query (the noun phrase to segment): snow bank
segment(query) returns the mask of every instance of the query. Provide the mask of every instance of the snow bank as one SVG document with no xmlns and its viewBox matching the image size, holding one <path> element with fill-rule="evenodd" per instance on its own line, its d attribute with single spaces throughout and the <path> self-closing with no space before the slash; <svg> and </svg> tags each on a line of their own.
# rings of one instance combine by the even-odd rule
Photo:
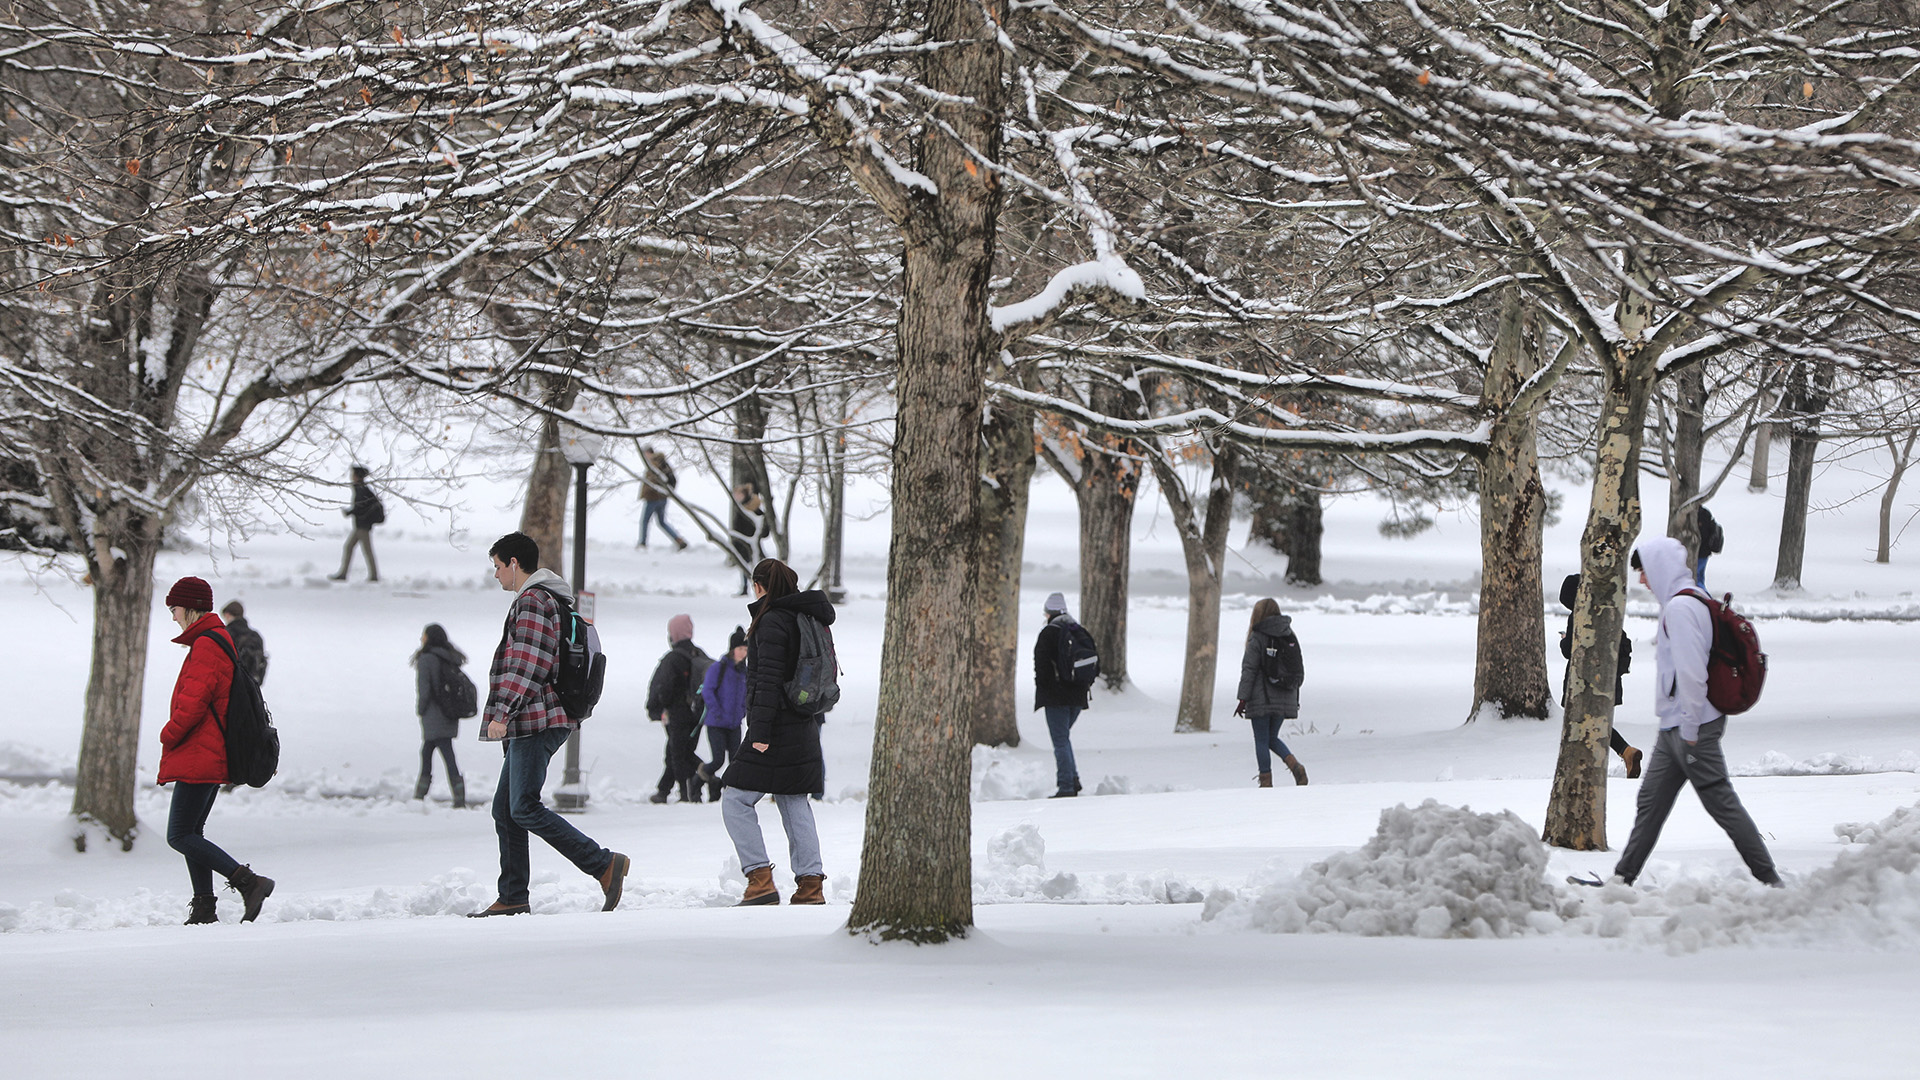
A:
<svg viewBox="0 0 1920 1080">
<path fill-rule="evenodd" d="M 1116 872 L 1101 874 L 1048 873 L 1045 864 L 1045 841 L 1036 825 L 1023 822 L 1004 831 L 988 841 L 985 866 L 976 866 L 973 878 L 973 899 L 976 904 L 1041 903 L 1118 904 L 1199 903 L 1204 899 L 1208 885 L 1163 870 L 1150 873 Z"/>
<path fill-rule="evenodd" d="M 1920 756 L 1911 751 L 1904 751 L 1888 759 L 1878 759 L 1869 754 L 1821 753 L 1801 760 L 1777 751 L 1767 751 L 1759 762 L 1749 763 L 1731 768 L 1730 773 L 1737 776 L 1819 776 L 1903 772 L 1920 772 Z"/>
<path fill-rule="evenodd" d="M 1246 900 L 1226 891 L 1208 897 L 1202 919 L 1223 925 L 1276 933 L 1335 932 L 1367 936 L 1504 937 L 1530 932 L 1550 932 L 1560 929 L 1570 900 L 1544 880 L 1549 854 L 1531 827 L 1510 811 L 1491 815 L 1443 805 L 1430 798 L 1414 809 L 1403 805 L 1382 811 L 1375 836 L 1357 851 L 1343 853 L 1309 867 L 1294 881 L 1272 886 Z"/>
</svg>

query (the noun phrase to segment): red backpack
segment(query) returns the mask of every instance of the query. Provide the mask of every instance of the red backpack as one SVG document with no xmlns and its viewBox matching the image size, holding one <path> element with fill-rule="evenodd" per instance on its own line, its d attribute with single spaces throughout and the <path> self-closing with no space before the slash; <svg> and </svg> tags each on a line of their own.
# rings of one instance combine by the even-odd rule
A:
<svg viewBox="0 0 1920 1080">
<path fill-rule="evenodd" d="M 1713 639 L 1707 666 L 1707 697 L 1710 704 L 1724 715 L 1745 713 L 1759 700 L 1765 680 L 1768 663 L 1751 622 L 1731 609 L 1731 593 L 1726 594 L 1724 601 L 1717 601 L 1700 591 L 1688 588 L 1684 593 L 1702 601 L 1708 607 L 1713 627 Z"/>
</svg>

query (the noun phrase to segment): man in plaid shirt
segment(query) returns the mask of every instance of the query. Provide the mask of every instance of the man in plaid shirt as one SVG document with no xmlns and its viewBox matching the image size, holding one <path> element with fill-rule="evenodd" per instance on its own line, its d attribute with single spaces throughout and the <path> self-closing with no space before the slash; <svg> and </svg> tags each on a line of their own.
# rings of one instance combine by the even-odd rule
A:
<svg viewBox="0 0 1920 1080">
<path fill-rule="evenodd" d="M 630 864 L 628 857 L 600 846 L 543 803 L 542 793 L 550 760 L 579 724 L 565 713 L 556 690 L 563 629 L 561 599 L 572 605 L 573 591 L 561 577 L 539 566 L 539 548 L 532 538 L 517 532 L 501 537 L 488 552 L 500 587 L 516 595 L 490 669 L 488 700 L 482 713 L 481 740 L 503 742 L 504 762 L 492 809 L 499 845 L 501 868 L 496 902 L 471 917 L 527 913 L 530 864 L 528 833 L 539 836 L 583 872 L 596 879 L 603 891 L 603 912 L 616 908 Z"/>
</svg>

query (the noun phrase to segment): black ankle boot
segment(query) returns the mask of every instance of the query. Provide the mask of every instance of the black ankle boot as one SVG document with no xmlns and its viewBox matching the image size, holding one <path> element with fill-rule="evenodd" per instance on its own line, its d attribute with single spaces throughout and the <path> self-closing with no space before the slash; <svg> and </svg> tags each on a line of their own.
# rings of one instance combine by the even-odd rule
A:
<svg viewBox="0 0 1920 1080">
<path fill-rule="evenodd" d="M 236 869 L 228 880 L 228 885 L 241 895 L 244 903 L 244 911 L 241 922 L 250 922 L 256 919 L 265 900 L 273 892 L 275 883 L 272 879 L 257 874 L 244 865 Z"/>
<path fill-rule="evenodd" d="M 217 897 L 212 894 L 196 894 L 191 898 L 190 914 L 184 925 L 194 925 L 209 924 L 218 922 L 216 911 Z"/>
<path fill-rule="evenodd" d="M 464 778 L 456 775 L 450 782 L 453 807 L 457 809 L 465 808 L 466 804 Z"/>
</svg>

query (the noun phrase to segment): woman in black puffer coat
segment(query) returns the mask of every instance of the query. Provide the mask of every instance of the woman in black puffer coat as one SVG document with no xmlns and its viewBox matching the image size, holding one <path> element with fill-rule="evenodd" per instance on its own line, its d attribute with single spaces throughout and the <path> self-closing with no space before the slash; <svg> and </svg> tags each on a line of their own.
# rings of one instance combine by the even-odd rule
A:
<svg viewBox="0 0 1920 1080">
<path fill-rule="evenodd" d="M 1278 753 L 1299 787 L 1308 783 L 1305 769 L 1278 734 L 1286 721 L 1299 715 L 1299 689 L 1305 678 L 1300 649 L 1288 616 L 1280 613 L 1276 600 L 1264 598 L 1255 604 L 1241 667 L 1236 714 L 1249 717 L 1254 731 L 1259 787 L 1272 787 L 1271 753 Z"/>
<path fill-rule="evenodd" d="M 795 571 L 775 558 L 758 562 L 750 578 L 756 598 L 747 608 L 752 616 L 747 642 L 747 705 L 743 745 L 723 775 L 722 815 L 749 883 L 741 907 L 779 903 L 755 807 L 760 798 L 771 794 L 785 825 L 796 885 L 791 904 L 824 904 L 824 876 L 810 796 L 824 785 L 824 763 L 820 740 L 821 718 L 794 712 L 787 699 L 784 685 L 793 677 L 800 650 L 801 619 L 810 618 L 826 628 L 834 622 L 835 610 L 823 591 L 798 591 Z"/>
<path fill-rule="evenodd" d="M 459 719 L 448 716 L 435 694 L 450 673 L 458 671 L 465 664 L 466 656 L 451 644 L 443 627 L 438 624 L 428 624 L 423 631 L 420 649 L 413 655 L 412 662 L 416 669 L 416 712 L 422 727 L 422 741 L 420 770 L 413 796 L 416 800 L 423 800 L 431 787 L 433 754 L 437 751 L 442 757 L 448 777 L 454 808 L 465 808 L 464 781 L 455 758 L 453 744 L 458 735 Z"/>
</svg>

